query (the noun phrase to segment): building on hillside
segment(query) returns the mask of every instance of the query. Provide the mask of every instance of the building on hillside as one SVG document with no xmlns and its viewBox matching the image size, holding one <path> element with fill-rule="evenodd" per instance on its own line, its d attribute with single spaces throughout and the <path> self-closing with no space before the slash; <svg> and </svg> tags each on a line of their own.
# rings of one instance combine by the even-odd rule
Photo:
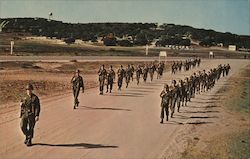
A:
<svg viewBox="0 0 250 159">
<path fill-rule="evenodd" d="M 236 51 L 237 49 L 236 45 L 229 45 L 228 48 L 229 51 Z"/>
</svg>

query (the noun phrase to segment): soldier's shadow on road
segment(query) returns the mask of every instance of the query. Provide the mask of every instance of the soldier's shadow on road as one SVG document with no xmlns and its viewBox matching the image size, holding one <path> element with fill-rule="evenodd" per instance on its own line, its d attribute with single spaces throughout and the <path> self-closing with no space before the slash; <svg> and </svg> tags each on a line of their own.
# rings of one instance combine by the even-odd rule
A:
<svg viewBox="0 0 250 159">
<path fill-rule="evenodd" d="M 124 93 L 120 94 L 111 94 L 107 96 L 112 96 L 125 97 L 144 97 L 145 95 L 134 94 L 128 93 Z"/>
<path fill-rule="evenodd" d="M 216 102 L 218 100 L 210 100 L 208 101 L 192 101 L 193 103 L 204 104 L 202 103 L 208 104 L 212 104 Z"/>
<path fill-rule="evenodd" d="M 208 110 L 206 111 L 191 111 L 179 112 L 182 113 L 219 113 L 219 111 L 215 111 L 211 110 L 212 111 Z"/>
<path fill-rule="evenodd" d="M 158 88 L 149 87 L 141 86 L 139 87 L 130 87 L 130 88 L 138 90 L 156 90 Z"/>
<path fill-rule="evenodd" d="M 116 108 L 108 107 L 95 107 L 83 106 L 79 106 L 79 108 L 81 108 L 91 110 L 111 110 L 126 111 L 131 111 L 131 109 Z"/>
<path fill-rule="evenodd" d="M 33 146 L 44 146 L 59 147 L 72 147 L 83 148 L 87 149 L 100 148 L 118 148 L 118 146 L 114 146 L 106 145 L 98 144 L 82 143 L 65 144 L 55 144 L 39 143 L 34 143 Z"/>
</svg>

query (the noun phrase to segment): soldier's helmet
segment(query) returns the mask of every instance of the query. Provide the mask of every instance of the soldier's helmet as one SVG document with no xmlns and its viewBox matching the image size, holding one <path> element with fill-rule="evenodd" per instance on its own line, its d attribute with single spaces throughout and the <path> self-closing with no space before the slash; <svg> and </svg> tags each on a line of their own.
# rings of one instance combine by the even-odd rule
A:
<svg viewBox="0 0 250 159">
<path fill-rule="evenodd" d="M 168 84 L 164 84 L 164 88 L 169 89 L 169 88 Z"/>
<path fill-rule="evenodd" d="M 176 80 L 173 80 L 172 83 L 175 84 L 176 84 Z"/>
<path fill-rule="evenodd" d="M 171 91 L 175 88 L 171 85 L 170 87 L 169 87 L 170 92 Z"/>
<path fill-rule="evenodd" d="M 27 89 L 25 90 L 33 90 L 34 88 L 32 84 L 28 84 L 25 88 Z"/>
</svg>

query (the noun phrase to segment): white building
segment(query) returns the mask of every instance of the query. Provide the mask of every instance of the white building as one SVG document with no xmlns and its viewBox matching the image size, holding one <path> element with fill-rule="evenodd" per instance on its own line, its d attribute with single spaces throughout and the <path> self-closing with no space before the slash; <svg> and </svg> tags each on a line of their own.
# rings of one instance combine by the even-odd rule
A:
<svg viewBox="0 0 250 159">
<path fill-rule="evenodd" d="M 236 45 L 229 45 L 228 48 L 229 51 L 236 51 L 237 48 Z"/>
</svg>

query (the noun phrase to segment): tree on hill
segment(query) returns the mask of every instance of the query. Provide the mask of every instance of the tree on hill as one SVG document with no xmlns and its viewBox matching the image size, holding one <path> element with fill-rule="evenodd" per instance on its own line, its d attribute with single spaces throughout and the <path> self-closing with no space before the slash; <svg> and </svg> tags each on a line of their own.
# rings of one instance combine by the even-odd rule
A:
<svg viewBox="0 0 250 159">
<path fill-rule="evenodd" d="M 136 45 L 140 46 L 148 44 L 148 40 L 145 34 L 141 33 L 137 34 L 134 41 L 134 45 Z"/>
<path fill-rule="evenodd" d="M 113 33 L 111 33 L 103 39 L 104 45 L 109 46 L 116 46 L 117 41 L 116 38 Z"/>
<path fill-rule="evenodd" d="M 134 45 L 128 40 L 120 40 L 116 43 L 120 46 L 130 47 Z"/>
<path fill-rule="evenodd" d="M 64 39 L 64 42 L 69 45 L 70 44 L 71 44 L 75 43 L 75 39 L 71 37 L 72 38 L 68 38 Z"/>
<path fill-rule="evenodd" d="M 181 39 L 181 37 L 187 37 L 197 41 L 200 41 L 202 46 L 209 46 L 216 45 L 222 42 L 225 47 L 231 44 L 234 44 L 238 46 L 243 48 L 250 49 L 249 43 L 250 39 L 250 36 L 243 36 L 230 33 L 226 32 L 226 33 L 217 32 L 213 30 L 198 29 L 188 26 L 184 26 L 172 24 L 164 24 L 158 27 L 156 23 L 91 23 L 83 24 L 79 23 L 75 24 L 71 23 L 64 23 L 61 21 L 57 21 L 53 20 L 49 21 L 43 18 L 2 18 L 1 21 L 8 21 L 8 24 L 3 28 L 3 32 L 30 33 L 35 36 L 55 37 L 59 39 L 65 38 L 72 37 L 76 39 L 81 39 L 85 41 L 95 41 L 97 37 L 104 37 L 110 33 L 110 32 L 114 33 L 117 37 L 122 37 L 128 35 L 132 36 L 134 40 L 133 45 L 145 45 L 156 39 L 158 39 L 163 36 L 169 37 L 166 39 L 160 39 L 156 44 L 163 45 L 188 45 L 189 41 Z M 110 45 L 116 45 L 116 37 L 112 38 L 104 38 L 105 44 Z"/>
</svg>

